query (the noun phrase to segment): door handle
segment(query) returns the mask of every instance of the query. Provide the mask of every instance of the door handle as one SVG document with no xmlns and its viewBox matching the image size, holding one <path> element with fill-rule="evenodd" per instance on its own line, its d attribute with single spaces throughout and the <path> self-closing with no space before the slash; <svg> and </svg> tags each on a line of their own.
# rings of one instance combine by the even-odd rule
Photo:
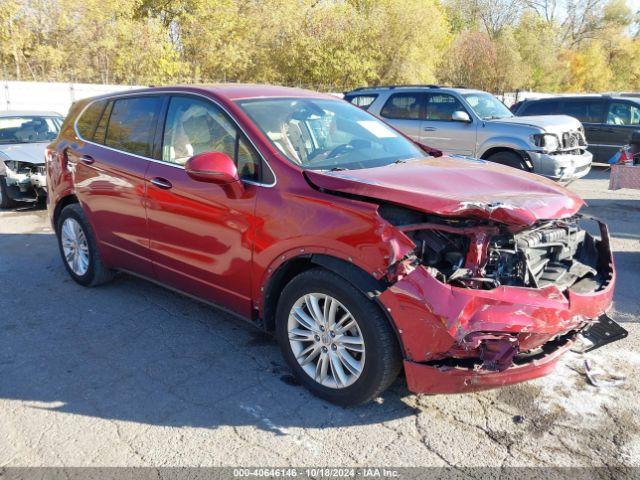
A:
<svg viewBox="0 0 640 480">
<path fill-rule="evenodd" d="M 423 127 L 423 131 L 435 131 L 438 130 L 434 127 Z"/>
<path fill-rule="evenodd" d="M 83 155 L 80 159 L 81 162 L 87 165 L 90 165 L 94 163 L 95 161 L 96 160 L 92 157 L 88 155 Z"/>
<path fill-rule="evenodd" d="M 173 184 L 169 181 L 163 178 L 159 177 L 154 178 L 149 181 L 154 185 L 162 189 L 171 189 Z"/>
</svg>

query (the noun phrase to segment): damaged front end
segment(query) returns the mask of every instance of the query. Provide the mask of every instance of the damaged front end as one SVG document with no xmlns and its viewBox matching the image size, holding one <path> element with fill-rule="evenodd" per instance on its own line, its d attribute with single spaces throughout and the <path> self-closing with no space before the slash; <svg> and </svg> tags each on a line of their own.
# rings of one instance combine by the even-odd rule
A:
<svg viewBox="0 0 640 480">
<path fill-rule="evenodd" d="M 26 202 L 35 202 L 42 198 L 46 197 L 46 166 L 43 164 L 35 164 L 22 161 L 8 160 L 4 162 L 5 166 L 4 172 L 7 189 L 7 194 L 14 200 Z"/>
<path fill-rule="evenodd" d="M 445 218 L 390 205 L 380 205 L 379 214 L 414 242 L 415 248 L 412 253 L 390 267 L 387 277 L 390 287 L 380 295 L 380 300 L 391 313 L 405 349 L 405 369 L 410 389 L 417 392 L 449 393 L 495 387 L 542 376 L 551 370 L 563 352 L 570 348 L 577 336 L 600 318 L 611 305 L 615 275 L 607 228 L 603 223 L 579 214 L 563 219 L 539 221 L 527 226 L 510 225 L 473 218 Z"/>
</svg>

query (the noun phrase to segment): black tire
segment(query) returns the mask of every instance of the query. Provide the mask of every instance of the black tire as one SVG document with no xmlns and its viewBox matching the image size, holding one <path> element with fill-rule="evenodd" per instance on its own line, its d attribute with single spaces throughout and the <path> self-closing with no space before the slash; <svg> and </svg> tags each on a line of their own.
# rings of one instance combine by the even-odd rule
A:
<svg viewBox="0 0 640 480">
<path fill-rule="evenodd" d="M 401 369 L 401 353 L 395 333 L 379 306 L 369 299 L 352 285 L 340 276 L 321 268 L 316 268 L 304 272 L 293 278 L 284 288 L 278 303 L 276 314 L 276 337 L 280 345 L 284 358 L 300 383 L 316 395 L 330 402 L 345 406 L 350 406 L 365 403 L 376 397 L 393 383 Z M 322 385 L 305 372 L 296 359 L 289 342 L 287 325 L 290 311 L 297 300 L 307 293 L 318 293 L 330 295 L 344 305 L 354 317 L 361 331 L 365 346 L 366 358 L 361 374 L 351 385 L 337 389 Z"/>
<path fill-rule="evenodd" d="M 13 199 L 9 197 L 8 192 L 6 181 L 6 176 L 0 176 L 0 208 L 7 209 L 15 207 L 17 203 Z"/>
<path fill-rule="evenodd" d="M 76 203 L 66 206 L 60 214 L 57 224 L 56 230 L 59 248 L 63 263 L 69 274 L 75 281 L 81 285 L 88 287 L 94 287 L 112 280 L 115 274 L 113 270 L 106 268 L 102 262 L 97 246 L 97 242 L 93 230 L 88 222 L 80 205 Z M 72 218 L 76 220 L 80 226 L 87 240 L 89 255 L 88 270 L 82 275 L 76 274 L 71 268 L 66 260 L 62 245 L 61 234 L 63 224 L 67 218 Z"/>
<path fill-rule="evenodd" d="M 519 154 L 515 152 L 511 151 L 501 151 L 491 155 L 487 159 L 488 161 L 508 166 L 519 169 L 524 171 L 528 171 L 530 170 L 525 161 L 523 157 Z"/>
</svg>

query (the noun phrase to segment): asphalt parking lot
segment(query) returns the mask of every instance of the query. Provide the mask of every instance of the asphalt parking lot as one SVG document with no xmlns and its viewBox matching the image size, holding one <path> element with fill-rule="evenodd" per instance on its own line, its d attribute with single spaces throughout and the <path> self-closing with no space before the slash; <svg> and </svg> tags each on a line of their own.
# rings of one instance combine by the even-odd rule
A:
<svg viewBox="0 0 640 480">
<path fill-rule="evenodd" d="M 612 315 L 631 332 L 627 339 L 588 354 L 599 370 L 626 378 L 621 385 L 596 388 L 586 381 L 582 357 L 570 353 L 552 376 L 515 386 L 473 394 L 445 396 L 410 395 L 401 379 L 376 402 L 357 408 L 345 409 L 320 401 L 292 381 L 274 341 L 239 320 L 150 283 L 125 275 L 102 287 L 87 290 L 73 283 L 64 269 L 44 210 L 0 211 L 0 466 L 439 466 L 607 466 L 612 473 L 625 466 L 640 466 L 640 420 L 637 414 L 640 380 L 640 192 L 630 190 L 608 191 L 607 173 L 600 170 L 569 186 L 589 201 L 588 213 L 604 218 L 610 224 L 618 271 L 618 283 Z"/>
</svg>

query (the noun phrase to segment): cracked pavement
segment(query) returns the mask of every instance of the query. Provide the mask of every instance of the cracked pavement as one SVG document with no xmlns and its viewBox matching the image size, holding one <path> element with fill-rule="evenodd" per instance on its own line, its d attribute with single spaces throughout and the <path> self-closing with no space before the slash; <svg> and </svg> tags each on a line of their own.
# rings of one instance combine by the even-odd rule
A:
<svg viewBox="0 0 640 480">
<path fill-rule="evenodd" d="M 631 332 L 627 339 L 588 354 L 597 367 L 627 378 L 622 386 L 597 388 L 586 383 L 582 356 L 569 354 L 552 376 L 518 385 L 474 394 L 429 396 L 409 394 L 401 378 L 378 400 L 362 407 L 345 409 L 321 401 L 294 383 L 273 340 L 248 324 L 215 309 L 142 280 L 122 274 L 111 284 L 89 290 L 76 285 L 65 272 L 44 210 L 0 211 L 0 466 L 444 466 L 605 466 L 612 476 L 629 466 L 640 466 L 640 422 L 636 414 L 640 385 L 639 325 L 640 319 L 640 198 L 636 190 L 607 191 L 607 172 L 596 171 L 569 187 L 589 200 L 588 213 L 604 218 L 610 224 L 618 271 L 618 283 L 612 315 Z"/>
</svg>

